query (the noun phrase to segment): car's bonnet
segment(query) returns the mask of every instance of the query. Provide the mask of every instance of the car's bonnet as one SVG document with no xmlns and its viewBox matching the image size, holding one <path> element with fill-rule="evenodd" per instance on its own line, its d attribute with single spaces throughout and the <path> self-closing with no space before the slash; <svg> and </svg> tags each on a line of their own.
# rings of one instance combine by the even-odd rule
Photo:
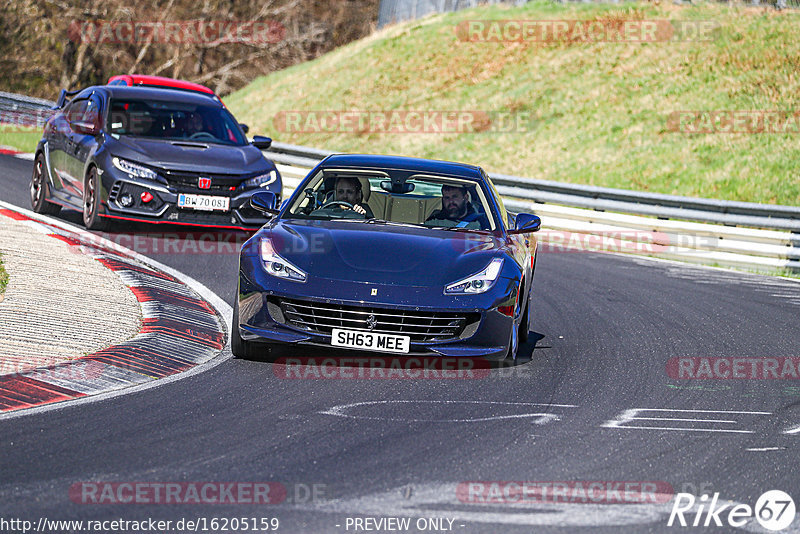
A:
<svg viewBox="0 0 800 534">
<path fill-rule="evenodd" d="M 109 142 L 109 150 L 113 155 L 162 168 L 180 171 L 228 174 L 246 174 L 273 167 L 263 157 L 259 149 L 251 145 L 239 146 L 231 146 L 191 141 L 185 142 L 138 138 L 124 136 Z"/>
<path fill-rule="evenodd" d="M 283 220 L 264 233 L 271 238 L 276 252 L 299 268 L 312 275 L 323 278 L 417 286 L 440 286 L 483 269 L 502 247 L 502 241 L 488 234 L 348 221 Z"/>
</svg>

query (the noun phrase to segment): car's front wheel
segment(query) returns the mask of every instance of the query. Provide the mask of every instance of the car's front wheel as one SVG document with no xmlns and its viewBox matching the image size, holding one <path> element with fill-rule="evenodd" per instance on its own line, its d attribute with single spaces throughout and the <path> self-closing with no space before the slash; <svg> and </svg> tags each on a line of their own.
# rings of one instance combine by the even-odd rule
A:
<svg viewBox="0 0 800 534">
<path fill-rule="evenodd" d="M 530 298 L 528 298 L 525 305 L 524 313 L 520 321 L 519 330 L 519 343 L 523 344 L 527 342 L 528 338 L 529 330 L 529 318 Z"/>
<path fill-rule="evenodd" d="M 508 350 L 506 354 L 506 361 L 516 361 L 518 353 L 519 343 L 519 329 L 512 326 L 511 333 Z"/>
<path fill-rule="evenodd" d="M 99 215 L 100 207 L 100 193 L 101 189 L 99 177 L 96 167 L 91 167 L 87 175 L 84 186 L 83 201 L 83 222 L 87 229 L 94 230 L 103 230 L 106 225 L 106 221 Z"/>
<path fill-rule="evenodd" d="M 239 330 L 239 313 L 238 298 L 234 300 L 232 326 L 230 335 L 231 341 L 231 352 L 235 358 L 246 359 L 250 359 L 261 358 L 268 359 L 271 353 L 270 346 L 264 343 L 257 343 L 245 340 L 241 336 Z"/>
<path fill-rule="evenodd" d="M 41 152 L 35 159 L 33 173 L 30 188 L 30 193 L 32 209 L 36 213 L 48 215 L 55 215 L 59 213 L 61 208 L 60 206 L 47 201 L 48 185 L 45 175 L 45 163 L 44 156 Z"/>
</svg>

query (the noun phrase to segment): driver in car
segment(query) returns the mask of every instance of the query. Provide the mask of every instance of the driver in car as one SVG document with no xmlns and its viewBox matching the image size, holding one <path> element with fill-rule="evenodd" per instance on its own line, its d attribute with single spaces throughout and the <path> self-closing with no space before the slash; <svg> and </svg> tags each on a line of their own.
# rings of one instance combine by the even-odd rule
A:
<svg viewBox="0 0 800 534">
<path fill-rule="evenodd" d="M 488 223 L 484 216 L 477 212 L 469 199 L 469 193 L 465 187 L 452 185 L 442 185 L 442 209 L 433 212 L 425 221 L 426 225 L 475 229 L 488 228 Z"/>
<path fill-rule="evenodd" d="M 354 212 L 364 215 L 367 218 L 374 218 L 374 215 L 368 204 L 363 203 L 363 196 L 362 187 L 360 181 L 354 177 L 345 176 L 337 178 L 335 185 L 335 200 L 341 202 L 346 202 L 351 205 Z M 341 206 L 346 209 L 350 209 L 345 206 Z"/>
</svg>

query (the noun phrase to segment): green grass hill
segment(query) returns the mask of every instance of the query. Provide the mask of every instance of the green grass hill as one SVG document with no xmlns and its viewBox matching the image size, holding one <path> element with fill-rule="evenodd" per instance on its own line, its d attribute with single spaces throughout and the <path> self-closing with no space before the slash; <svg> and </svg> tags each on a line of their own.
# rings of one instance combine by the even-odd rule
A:
<svg viewBox="0 0 800 534">
<path fill-rule="evenodd" d="M 390 153 L 476 163 L 491 171 L 560 181 L 681 195 L 794 205 L 800 204 L 800 119 L 794 115 L 800 102 L 800 41 L 796 38 L 800 12 L 710 3 L 687 6 L 671 4 L 564 4 L 535 0 L 521 7 L 491 6 L 439 15 L 390 27 L 313 60 L 262 77 L 225 99 L 237 118 L 251 126 L 251 134 L 271 135 L 275 140 L 346 152 Z M 627 23 L 657 21 L 657 42 L 587 42 L 569 31 L 550 43 L 533 40 L 494 42 L 466 40 L 469 21 L 595 21 L 617 29 Z M 445 133 L 395 133 L 367 126 L 315 127 L 305 121 L 330 111 L 402 113 L 464 110 L 487 120 L 468 131 L 452 129 Z M 688 133 L 707 125 L 708 116 L 698 115 L 676 131 L 670 115 L 682 111 L 722 111 L 773 112 L 772 132 Z M 663 33 L 665 21 L 693 21 L 691 28 L 711 28 L 700 40 L 685 32 L 670 38 Z M 496 122 L 501 115 L 525 119 L 506 132 Z M 303 112 L 302 132 L 287 117 Z"/>
</svg>

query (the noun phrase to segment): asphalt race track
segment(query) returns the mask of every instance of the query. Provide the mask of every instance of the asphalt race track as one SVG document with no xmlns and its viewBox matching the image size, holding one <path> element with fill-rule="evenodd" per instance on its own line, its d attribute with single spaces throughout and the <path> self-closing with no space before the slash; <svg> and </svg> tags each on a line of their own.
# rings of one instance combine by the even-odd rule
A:
<svg viewBox="0 0 800 534">
<path fill-rule="evenodd" d="M 667 362 L 674 357 L 800 357 L 800 284 L 791 281 L 603 254 L 549 253 L 538 256 L 530 342 L 521 349 L 526 361 L 512 369 L 493 369 L 487 378 L 464 380 L 310 380 L 278 378 L 271 363 L 229 360 L 209 371 L 151 389 L 98 402 L 0 421 L 0 498 L 3 516 L 31 520 L 85 519 L 279 518 L 279 532 L 355 532 L 347 517 L 456 517 L 454 532 L 669 532 L 670 504 L 557 503 L 475 503 L 456 499 L 458 483 L 470 481 L 658 481 L 676 491 L 720 493 L 720 498 L 754 506 L 760 494 L 775 488 L 800 497 L 800 479 L 797 475 L 800 428 L 800 382 L 793 380 L 675 380 L 667 374 Z M 70 500 L 70 488 L 79 482 L 280 482 L 288 491 L 287 499 L 277 504 L 86 504 Z M 230 303 L 236 289 L 236 254 L 162 254 L 152 257 L 197 279 Z M 0 199 L 29 209 L 28 186 L 33 162 L 0 155 Z M 79 213 L 64 211 L 59 217 L 79 224 Z M 744 530 L 766 533 L 754 520 Z M 169 232 L 173 230 L 146 226 L 144 232 Z M 318 499 L 308 497 L 315 484 Z"/>
</svg>

